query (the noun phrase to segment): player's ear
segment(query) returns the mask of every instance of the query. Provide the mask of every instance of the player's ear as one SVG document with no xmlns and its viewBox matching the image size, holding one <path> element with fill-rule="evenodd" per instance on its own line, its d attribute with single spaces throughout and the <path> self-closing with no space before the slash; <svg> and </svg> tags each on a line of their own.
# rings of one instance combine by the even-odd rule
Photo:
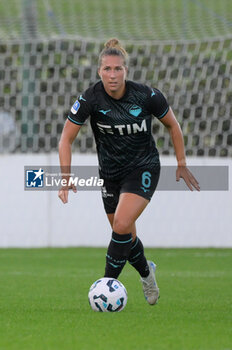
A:
<svg viewBox="0 0 232 350">
<path fill-rule="evenodd" d="M 125 66 L 126 73 L 126 77 L 128 74 L 128 66 Z"/>
</svg>

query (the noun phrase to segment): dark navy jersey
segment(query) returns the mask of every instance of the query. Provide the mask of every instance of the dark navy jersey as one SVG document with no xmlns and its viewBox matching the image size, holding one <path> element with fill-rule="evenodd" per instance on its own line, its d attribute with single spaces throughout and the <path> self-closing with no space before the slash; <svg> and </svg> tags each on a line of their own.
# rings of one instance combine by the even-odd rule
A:
<svg viewBox="0 0 232 350">
<path fill-rule="evenodd" d="M 161 92 L 157 89 L 153 89 L 141 84 L 130 81 L 126 81 L 126 91 L 124 95 L 121 99 L 115 99 L 108 95 L 105 90 L 102 82 L 100 81 L 85 91 L 72 106 L 68 119 L 72 122 L 78 125 L 83 125 L 89 116 L 96 144 L 99 162 L 100 172 L 104 178 L 113 179 L 118 179 L 123 177 L 136 168 L 145 166 L 152 167 L 159 164 L 159 155 L 151 131 L 151 126 L 152 116 L 161 119 L 168 113 L 169 107 L 165 98 Z"/>
</svg>

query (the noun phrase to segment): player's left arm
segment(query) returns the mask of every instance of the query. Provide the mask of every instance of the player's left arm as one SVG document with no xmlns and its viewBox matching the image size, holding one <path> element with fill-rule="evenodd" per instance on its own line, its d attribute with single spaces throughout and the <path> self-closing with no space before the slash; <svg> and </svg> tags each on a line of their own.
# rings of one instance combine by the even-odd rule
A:
<svg viewBox="0 0 232 350">
<path fill-rule="evenodd" d="M 162 123 L 168 130 L 170 134 L 173 144 L 174 147 L 177 160 L 178 166 L 176 173 L 176 180 L 179 181 L 181 177 L 182 178 L 183 178 L 188 187 L 191 191 L 193 191 L 193 187 L 197 190 L 199 191 L 200 189 L 198 181 L 197 181 L 193 175 L 189 170 L 186 165 L 186 161 L 184 144 L 183 135 L 179 124 L 175 117 L 175 116 L 171 108 L 170 107 L 167 113 L 163 118 L 159 119 Z"/>
</svg>

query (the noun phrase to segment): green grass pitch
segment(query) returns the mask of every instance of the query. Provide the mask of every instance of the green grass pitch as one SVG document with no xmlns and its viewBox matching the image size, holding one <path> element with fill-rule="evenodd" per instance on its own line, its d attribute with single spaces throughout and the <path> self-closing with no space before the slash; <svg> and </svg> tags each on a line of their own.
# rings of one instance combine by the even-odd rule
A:
<svg viewBox="0 0 232 350">
<path fill-rule="evenodd" d="M 103 275 L 106 248 L 67 248 L 61 249 L 0 249 L 0 350 L 17 350 L 87 350 L 91 349 L 100 350 L 110 349 L 129 350 L 232 350 L 232 249 L 146 249 L 146 256 L 158 263 L 157 278 L 161 295 L 158 305 L 150 306 L 145 302 L 138 274 L 127 263 L 120 277 L 128 292 L 128 302 L 126 307 L 121 313 L 98 313 L 91 310 L 87 298 L 89 288 L 92 283 Z"/>
</svg>

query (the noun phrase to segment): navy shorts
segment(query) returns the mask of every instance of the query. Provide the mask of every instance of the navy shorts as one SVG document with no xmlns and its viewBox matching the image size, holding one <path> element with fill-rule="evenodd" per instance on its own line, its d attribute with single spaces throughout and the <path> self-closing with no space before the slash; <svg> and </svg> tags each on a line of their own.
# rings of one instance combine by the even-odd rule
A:
<svg viewBox="0 0 232 350">
<path fill-rule="evenodd" d="M 120 194 L 125 192 L 129 193 L 133 193 L 145 198 L 150 201 L 153 194 L 157 186 L 159 180 L 160 172 L 160 166 L 157 165 L 156 167 L 146 167 L 138 168 L 133 171 L 127 175 L 121 180 L 117 180 L 113 181 L 106 179 L 101 176 L 104 180 L 104 184 L 102 188 L 102 197 L 105 210 L 107 214 L 114 213 L 118 204 Z"/>
</svg>

